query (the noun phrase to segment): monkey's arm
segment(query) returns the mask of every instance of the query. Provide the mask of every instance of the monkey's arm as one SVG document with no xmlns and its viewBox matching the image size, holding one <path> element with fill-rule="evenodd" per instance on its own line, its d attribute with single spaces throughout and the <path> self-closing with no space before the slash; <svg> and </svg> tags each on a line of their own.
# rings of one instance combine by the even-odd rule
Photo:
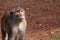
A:
<svg viewBox="0 0 60 40">
<path fill-rule="evenodd" d="M 1 23 L 1 30 L 5 31 L 9 31 L 6 29 L 10 29 L 8 27 L 8 18 L 9 14 L 7 13 L 6 13 L 2 16 Z"/>
<path fill-rule="evenodd" d="M 7 13 L 3 15 L 1 21 L 1 25 L 2 27 L 5 23 L 6 24 L 9 14 Z"/>
</svg>

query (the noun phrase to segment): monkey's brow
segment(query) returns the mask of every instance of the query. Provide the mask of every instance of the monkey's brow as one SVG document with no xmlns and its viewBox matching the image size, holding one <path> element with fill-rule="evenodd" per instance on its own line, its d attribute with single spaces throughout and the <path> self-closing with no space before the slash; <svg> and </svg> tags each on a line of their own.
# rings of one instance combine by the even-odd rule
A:
<svg viewBox="0 0 60 40">
<path fill-rule="evenodd" d="M 20 12 L 20 10 L 16 10 L 16 12 Z"/>
<path fill-rule="evenodd" d="M 24 10 L 25 9 L 19 7 L 15 9 L 17 11 L 15 12 L 20 12 L 20 10 Z"/>
<path fill-rule="evenodd" d="M 20 12 L 21 9 L 15 9 L 15 12 Z"/>
<path fill-rule="evenodd" d="M 20 10 L 11 10 L 12 13 L 20 12 Z"/>
<path fill-rule="evenodd" d="M 24 9 L 17 7 L 19 8 L 15 8 L 10 11 L 14 13 L 17 12 L 21 12 L 19 11 Z"/>
</svg>

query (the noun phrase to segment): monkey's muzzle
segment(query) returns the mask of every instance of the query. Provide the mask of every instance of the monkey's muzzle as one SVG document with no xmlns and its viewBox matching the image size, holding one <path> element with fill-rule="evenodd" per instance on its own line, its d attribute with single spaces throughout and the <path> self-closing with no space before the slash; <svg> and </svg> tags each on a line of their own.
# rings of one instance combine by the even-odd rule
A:
<svg viewBox="0 0 60 40">
<path fill-rule="evenodd" d="M 18 17 L 17 16 L 17 21 L 22 21 L 23 19 L 24 18 Z"/>
</svg>

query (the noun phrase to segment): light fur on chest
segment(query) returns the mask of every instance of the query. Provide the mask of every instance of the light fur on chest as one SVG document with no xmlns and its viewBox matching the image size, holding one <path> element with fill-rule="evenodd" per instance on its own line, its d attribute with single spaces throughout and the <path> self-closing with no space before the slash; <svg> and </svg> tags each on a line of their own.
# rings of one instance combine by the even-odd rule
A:
<svg viewBox="0 0 60 40">
<path fill-rule="evenodd" d="M 23 31 L 23 33 L 26 29 L 26 24 L 27 26 L 26 21 L 27 20 L 23 20 L 21 23 L 20 22 L 18 26 L 15 25 L 13 28 L 13 32 L 16 33 L 18 33 L 18 31 Z"/>
</svg>

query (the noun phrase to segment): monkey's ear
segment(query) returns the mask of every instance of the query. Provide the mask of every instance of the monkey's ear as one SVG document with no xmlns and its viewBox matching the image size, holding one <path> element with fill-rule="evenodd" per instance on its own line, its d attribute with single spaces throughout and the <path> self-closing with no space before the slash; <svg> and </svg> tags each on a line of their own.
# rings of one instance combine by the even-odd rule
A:
<svg viewBox="0 0 60 40">
<path fill-rule="evenodd" d="M 10 12 L 10 16 L 13 16 L 13 12 Z"/>
<path fill-rule="evenodd" d="M 13 15 L 13 12 L 10 12 L 10 15 Z"/>
</svg>

